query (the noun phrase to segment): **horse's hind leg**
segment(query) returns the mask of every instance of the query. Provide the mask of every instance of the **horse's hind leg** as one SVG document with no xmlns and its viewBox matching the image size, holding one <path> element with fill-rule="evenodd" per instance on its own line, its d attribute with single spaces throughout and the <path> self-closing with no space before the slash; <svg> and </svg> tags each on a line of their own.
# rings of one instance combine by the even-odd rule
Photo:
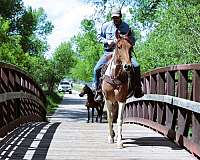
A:
<svg viewBox="0 0 200 160">
<path fill-rule="evenodd" d="M 126 103 L 123 103 L 119 102 L 118 119 L 117 117 L 117 121 L 118 128 L 117 141 L 117 147 L 119 148 L 123 148 L 122 135 L 122 126 L 123 120 L 122 122 L 123 118 L 123 112 L 125 104 Z"/>
<path fill-rule="evenodd" d="M 108 143 L 114 143 L 114 136 L 113 125 L 112 121 L 113 123 L 112 114 L 112 102 L 108 100 L 106 100 L 105 104 L 107 107 L 107 117 L 109 128 L 109 130 L 108 135 L 109 133 L 108 138 Z"/>
<path fill-rule="evenodd" d="M 92 107 L 92 123 L 94 123 L 94 107 Z"/>
<path fill-rule="evenodd" d="M 104 101 L 100 106 L 100 123 L 102 123 L 103 113 L 104 105 Z"/>
<path fill-rule="evenodd" d="M 100 110 L 97 106 L 96 111 L 97 111 L 96 122 L 98 122 L 98 118 L 100 118 Z"/>
<path fill-rule="evenodd" d="M 99 122 L 102 123 L 103 107 L 102 104 L 100 105 L 96 108 L 97 112 L 97 113 L 96 121 L 97 123 L 99 118 Z"/>
<path fill-rule="evenodd" d="M 88 106 L 87 108 L 88 114 L 88 118 L 87 123 L 89 123 L 90 119 L 90 110 Z"/>
</svg>

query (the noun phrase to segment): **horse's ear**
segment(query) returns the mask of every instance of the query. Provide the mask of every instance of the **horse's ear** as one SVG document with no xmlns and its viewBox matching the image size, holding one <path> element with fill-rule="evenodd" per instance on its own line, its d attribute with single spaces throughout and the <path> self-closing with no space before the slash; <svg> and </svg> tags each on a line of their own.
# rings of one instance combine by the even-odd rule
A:
<svg viewBox="0 0 200 160">
<path fill-rule="evenodd" d="M 115 36 L 117 39 L 120 38 L 120 31 L 117 29 L 115 33 Z"/>
</svg>

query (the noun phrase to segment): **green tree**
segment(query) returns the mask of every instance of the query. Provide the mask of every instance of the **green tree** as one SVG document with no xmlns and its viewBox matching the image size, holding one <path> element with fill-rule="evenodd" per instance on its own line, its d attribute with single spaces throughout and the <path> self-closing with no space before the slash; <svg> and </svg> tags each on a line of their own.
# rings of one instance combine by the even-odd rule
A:
<svg viewBox="0 0 200 160">
<path fill-rule="evenodd" d="M 64 42 L 57 47 L 54 53 L 52 58 L 47 61 L 44 66 L 42 76 L 43 74 L 43 84 L 44 82 L 47 86 L 50 93 L 51 93 L 56 83 L 57 84 L 61 80 L 68 74 L 69 74 L 70 69 L 74 66 L 75 62 L 75 54 L 70 43 Z"/>
<path fill-rule="evenodd" d="M 19 63 L 19 61 L 21 61 L 23 56 L 19 56 L 23 53 L 23 51 L 20 44 L 20 36 L 10 35 L 9 37 L 10 21 L 8 20 L 4 20 L 1 16 L 0 19 L 0 60 L 4 62 L 15 64 Z"/>
<path fill-rule="evenodd" d="M 21 18 L 17 23 L 17 30 L 22 37 L 21 42 L 22 47 L 25 53 L 26 52 L 27 52 L 31 54 L 41 54 L 47 51 L 48 47 L 47 43 L 46 38 L 47 35 L 52 32 L 53 26 L 48 20 L 47 22 L 47 16 L 42 8 L 40 8 L 37 10 L 32 10 L 32 8 L 30 6 L 24 13 L 21 17 Z"/>
<path fill-rule="evenodd" d="M 140 11 L 146 7 L 143 6 L 148 6 L 143 14 L 138 14 L 138 19 L 144 26 L 147 24 L 152 27 L 150 33 L 147 37 L 146 40 L 140 43 L 137 48 L 137 52 L 140 56 L 139 55 L 139 59 L 142 63 L 143 69 L 145 71 L 156 67 L 167 66 L 173 64 L 198 63 L 200 59 L 199 58 L 200 49 L 198 44 L 200 43 L 200 27 L 199 23 L 200 21 L 200 17 L 199 12 L 200 4 L 193 1 L 186 1 L 180 0 L 170 1 L 161 1 L 154 1 L 158 2 L 152 6 L 156 6 L 153 10 L 149 1 L 146 5 L 141 6 Z M 144 21 L 140 20 L 143 18 Z"/>
<path fill-rule="evenodd" d="M 95 15 L 101 15 L 106 18 L 105 13 L 109 14 L 108 10 L 112 8 L 115 5 L 120 6 L 123 4 L 123 8 L 129 8 L 129 12 L 132 16 L 128 16 L 124 19 L 129 18 L 128 22 L 136 31 L 138 36 L 135 48 L 135 50 L 138 60 L 142 67 L 142 70 L 145 71 L 158 67 L 174 64 L 194 63 L 198 63 L 200 59 L 199 57 L 200 49 L 199 45 L 200 41 L 200 16 L 199 12 L 200 8 L 200 4 L 198 0 L 187 0 L 189 1 L 181 0 L 140 0 L 130 1 L 132 0 L 123 1 L 125 0 L 120 0 L 114 3 L 114 0 L 109 0 L 105 1 L 104 0 L 96 2 L 96 10 L 99 14 L 95 13 L 94 18 L 95 20 Z M 145 33 L 145 36 L 139 36 Z"/>
<path fill-rule="evenodd" d="M 45 52 L 48 48 L 47 42 L 46 40 L 46 36 L 52 32 L 53 26 L 50 21 L 47 20 L 47 16 L 42 8 L 37 9 L 39 10 L 34 10 L 33 11 L 31 7 L 25 8 L 25 7 L 22 0 L 1 0 L 0 3 L 0 16 L 4 19 L 9 20 L 10 22 L 9 35 L 17 35 L 21 36 L 20 43 L 21 46 L 25 54 L 27 52 L 31 54 L 41 54 Z"/>
<path fill-rule="evenodd" d="M 99 59 L 103 52 L 102 43 L 101 45 L 98 41 L 97 43 L 96 35 L 97 33 L 95 27 L 94 21 L 88 19 L 84 19 L 81 23 L 81 26 L 82 32 L 77 35 L 72 41 L 75 47 L 77 57 L 77 61 L 76 65 L 71 71 L 71 76 L 75 79 L 77 79 L 87 81 L 91 81 L 92 79 L 93 69 L 96 63 Z"/>
</svg>

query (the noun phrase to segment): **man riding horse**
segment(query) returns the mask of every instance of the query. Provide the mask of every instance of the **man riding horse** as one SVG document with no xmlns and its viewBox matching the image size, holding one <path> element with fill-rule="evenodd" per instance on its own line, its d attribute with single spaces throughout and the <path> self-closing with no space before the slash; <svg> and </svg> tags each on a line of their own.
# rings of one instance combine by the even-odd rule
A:
<svg viewBox="0 0 200 160">
<path fill-rule="evenodd" d="M 112 21 L 107 22 L 102 25 L 100 32 L 97 36 L 98 41 L 104 44 L 104 53 L 102 57 L 99 60 L 94 68 L 94 74 L 93 81 L 94 87 L 96 90 L 95 100 L 97 101 L 101 101 L 103 100 L 103 96 L 101 90 L 100 84 L 101 70 L 103 65 L 108 63 L 109 59 L 111 56 L 115 48 L 115 39 L 116 39 L 115 35 L 116 31 L 119 31 L 121 35 L 122 34 L 126 34 L 130 29 L 129 25 L 123 21 L 122 22 L 122 17 L 121 10 L 117 8 L 116 8 L 112 10 Z M 133 70 L 134 75 L 132 75 L 131 80 L 131 88 L 128 88 L 134 91 L 133 93 L 136 98 L 142 97 L 144 94 L 142 90 L 141 81 L 140 67 L 136 59 L 133 58 L 131 59 Z M 135 38 L 133 34 L 131 34 L 133 33 L 129 34 L 129 37 L 134 47 L 135 43 Z"/>
</svg>

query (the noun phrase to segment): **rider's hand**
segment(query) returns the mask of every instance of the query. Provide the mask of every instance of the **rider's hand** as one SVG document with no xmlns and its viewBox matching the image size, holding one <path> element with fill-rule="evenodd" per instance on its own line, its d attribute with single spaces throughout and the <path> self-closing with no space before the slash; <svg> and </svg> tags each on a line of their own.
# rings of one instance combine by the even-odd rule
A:
<svg viewBox="0 0 200 160">
<path fill-rule="evenodd" d="M 108 40 L 107 42 L 109 47 L 111 48 L 114 47 L 115 43 L 113 40 Z"/>
<path fill-rule="evenodd" d="M 107 40 L 108 45 L 110 45 L 115 41 L 112 40 Z"/>
</svg>

